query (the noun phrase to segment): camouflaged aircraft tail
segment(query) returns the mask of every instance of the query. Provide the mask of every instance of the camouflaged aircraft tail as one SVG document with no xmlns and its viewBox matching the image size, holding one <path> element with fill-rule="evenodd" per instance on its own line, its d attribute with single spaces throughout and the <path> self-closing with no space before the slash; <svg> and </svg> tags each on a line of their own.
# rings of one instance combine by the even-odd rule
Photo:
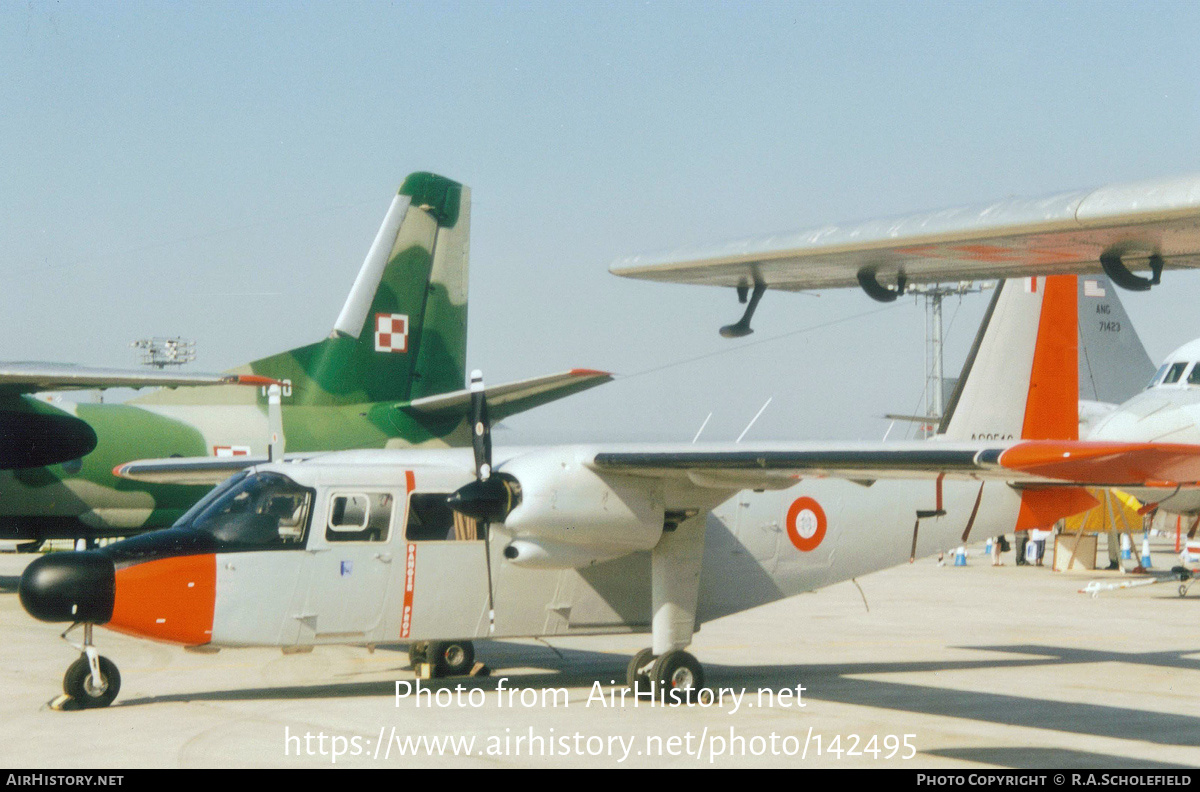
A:
<svg viewBox="0 0 1200 792">
<path fill-rule="evenodd" d="M 411 400 L 465 387 L 470 193 L 466 186 L 431 173 L 415 173 L 408 176 L 391 204 L 329 337 L 317 343 L 255 361 L 248 366 L 253 373 L 290 381 L 293 405 L 332 405 Z"/>
</svg>

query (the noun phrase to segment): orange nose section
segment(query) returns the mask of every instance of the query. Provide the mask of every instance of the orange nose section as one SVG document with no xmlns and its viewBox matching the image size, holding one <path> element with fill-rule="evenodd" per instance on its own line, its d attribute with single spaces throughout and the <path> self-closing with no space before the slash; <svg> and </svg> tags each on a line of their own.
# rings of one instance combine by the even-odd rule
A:
<svg viewBox="0 0 1200 792">
<path fill-rule="evenodd" d="M 117 631 L 157 640 L 188 645 L 201 645 L 211 641 L 215 602 L 216 574 L 216 557 L 212 554 L 164 558 L 116 569 L 113 616 L 106 626 Z"/>
</svg>

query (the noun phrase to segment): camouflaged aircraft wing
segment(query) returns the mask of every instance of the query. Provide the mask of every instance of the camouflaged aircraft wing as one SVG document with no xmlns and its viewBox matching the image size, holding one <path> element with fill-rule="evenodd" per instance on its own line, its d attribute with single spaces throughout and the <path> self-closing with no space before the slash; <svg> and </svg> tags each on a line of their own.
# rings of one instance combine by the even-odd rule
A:
<svg viewBox="0 0 1200 792">
<path fill-rule="evenodd" d="M 614 376 L 607 372 L 585 369 L 573 369 L 566 372 L 527 379 L 484 388 L 491 420 L 498 420 L 611 381 Z M 416 414 L 429 415 L 448 413 L 459 413 L 466 414 L 470 406 L 471 391 L 467 388 L 447 393 L 417 399 L 396 405 L 397 409 Z"/>
<path fill-rule="evenodd" d="M 32 362 L 0 362 L 0 395 L 14 395 L 47 391 L 104 389 L 118 387 L 130 388 L 204 386 L 238 384 L 261 385 L 274 383 L 273 379 L 248 375 L 222 374 L 185 374 L 161 371 L 137 371 L 77 366 L 68 364 Z"/>
</svg>

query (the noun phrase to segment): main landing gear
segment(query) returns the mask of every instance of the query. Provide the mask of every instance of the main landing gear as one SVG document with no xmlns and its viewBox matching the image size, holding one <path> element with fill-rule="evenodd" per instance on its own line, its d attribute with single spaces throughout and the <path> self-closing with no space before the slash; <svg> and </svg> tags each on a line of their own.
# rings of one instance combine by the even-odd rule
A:
<svg viewBox="0 0 1200 792">
<path fill-rule="evenodd" d="M 93 644 L 93 624 L 84 624 L 84 643 L 81 649 L 81 655 L 68 668 L 64 676 L 63 685 L 64 695 L 51 703 L 53 709 L 67 710 L 101 708 L 109 706 L 115 699 L 120 689 L 121 679 L 116 665 L 109 659 L 100 655 Z"/>
<path fill-rule="evenodd" d="M 690 653 L 680 650 L 672 650 L 660 656 L 655 656 L 649 648 L 640 651 L 632 658 L 627 668 L 626 684 L 637 693 L 643 694 L 653 691 L 654 696 L 661 699 L 666 703 L 683 703 L 694 701 L 704 687 L 704 677 L 702 665 Z"/>
<path fill-rule="evenodd" d="M 417 641 L 409 645 L 409 658 L 413 669 L 417 671 L 419 664 L 426 663 L 430 666 L 430 678 L 476 675 L 487 669 L 480 664 L 480 671 L 476 671 L 475 654 L 472 642 L 467 639 L 457 641 Z"/>
</svg>

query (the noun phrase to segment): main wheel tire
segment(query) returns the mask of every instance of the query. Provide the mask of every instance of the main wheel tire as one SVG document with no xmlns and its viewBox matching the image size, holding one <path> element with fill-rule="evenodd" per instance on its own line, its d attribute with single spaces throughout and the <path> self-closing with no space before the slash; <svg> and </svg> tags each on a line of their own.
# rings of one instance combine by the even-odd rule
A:
<svg viewBox="0 0 1200 792">
<path fill-rule="evenodd" d="M 116 697 L 120 688 L 120 674 L 114 663 L 104 656 L 97 658 L 101 680 L 94 680 L 87 655 L 81 655 L 68 669 L 64 677 L 63 688 L 65 694 L 77 702 L 84 708 L 100 708 L 108 706 Z"/>
<path fill-rule="evenodd" d="M 685 651 L 674 650 L 666 653 L 658 658 L 651 672 L 651 677 L 657 682 L 666 703 L 681 703 L 693 701 L 705 684 L 702 666 L 694 657 Z"/>
<path fill-rule="evenodd" d="M 415 672 L 419 663 L 429 662 L 427 652 L 428 646 L 428 642 L 422 641 L 419 641 L 409 644 L 408 654 L 411 667 Z"/>
<path fill-rule="evenodd" d="M 627 667 L 626 685 L 631 689 L 636 689 L 639 693 L 649 690 L 649 683 L 655 657 L 651 649 L 647 648 L 641 650 L 634 655 Z"/>
<path fill-rule="evenodd" d="M 473 644 L 469 641 L 435 641 L 428 644 L 428 651 L 429 662 L 433 665 L 434 677 L 467 675 L 474 664 L 474 653 Z"/>
</svg>

